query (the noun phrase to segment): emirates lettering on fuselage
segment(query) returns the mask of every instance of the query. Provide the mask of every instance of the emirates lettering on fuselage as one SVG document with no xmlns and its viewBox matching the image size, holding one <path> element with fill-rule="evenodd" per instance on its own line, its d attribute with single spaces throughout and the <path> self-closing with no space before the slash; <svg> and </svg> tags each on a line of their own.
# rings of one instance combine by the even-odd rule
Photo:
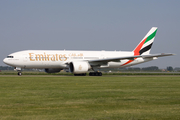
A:
<svg viewBox="0 0 180 120">
<path fill-rule="evenodd" d="M 45 54 L 47 53 L 41 54 L 29 53 L 29 60 L 32 61 L 66 61 L 67 59 L 66 54 Z"/>
</svg>

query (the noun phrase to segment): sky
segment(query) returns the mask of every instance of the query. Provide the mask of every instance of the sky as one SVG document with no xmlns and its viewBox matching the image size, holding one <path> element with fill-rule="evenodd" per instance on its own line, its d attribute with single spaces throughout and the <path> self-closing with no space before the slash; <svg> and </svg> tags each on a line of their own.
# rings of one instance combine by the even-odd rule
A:
<svg viewBox="0 0 180 120">
<path fill-rule="evenodd" d="M 177 55 L 174 56 L 159 58 L 153 61 L 137 65 L 134 67 L 140 67 L 157 66 L 160 68 L 166 68 L 167 66 L 180 67 L 180 42 L 179 38 L 180 32 L 180 13 L 179 15 L 180 7 L 180 0 L 174 0 L 133 0 L 0 0 L 0 38 L 1 44 L 0 51 L 0 66 L 6 66 L 3 62 L 3 60 L 8 54 L 23 50 L 91 50 L 122 51 L 132 51 L 138 44 L 152 27 L 159 27 L 152 47 L 151 54 L 162 53 L 174 53 Z"/>
</svg>

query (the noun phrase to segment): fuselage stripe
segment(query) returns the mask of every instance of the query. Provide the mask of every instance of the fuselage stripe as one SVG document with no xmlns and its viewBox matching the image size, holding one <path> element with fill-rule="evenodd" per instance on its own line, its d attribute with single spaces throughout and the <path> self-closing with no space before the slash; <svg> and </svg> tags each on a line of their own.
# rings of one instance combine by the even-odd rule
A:
<svg viewBox="0 0 180 120">
<path fill-rule="evenodd" d="M 145 38 L 136 48 L 134 51 L 134 55 L 140 55 L 140 53 L 139 52 L 147 38 Z M 134 61 L 132 60 L 130 60 L 128 61 L 122 65 L 120 66 L 123 66 L 128 64 Z M 136 59 L 136 58 L 135 57 L 135 59 Z"/>
</svg>

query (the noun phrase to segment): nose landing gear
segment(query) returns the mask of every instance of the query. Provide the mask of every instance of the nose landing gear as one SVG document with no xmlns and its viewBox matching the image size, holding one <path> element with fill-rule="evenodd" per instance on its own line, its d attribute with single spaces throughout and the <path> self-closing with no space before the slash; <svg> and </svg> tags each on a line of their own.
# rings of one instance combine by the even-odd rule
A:
<svg viewBox="0 0 180 120">
<path fill-rule="evenodd" d="M 21 70 L 21 68 L 20 67 L 16 67 L 15 66 L 14 71 L 17 71 L 19 76 L 21 76 L 22 75 Z"/>
<path fill-rule="evenodd" d="M 18 75 L 21 76 L 23 74 L 20 72 L 18 72 Z"/>
</svg>

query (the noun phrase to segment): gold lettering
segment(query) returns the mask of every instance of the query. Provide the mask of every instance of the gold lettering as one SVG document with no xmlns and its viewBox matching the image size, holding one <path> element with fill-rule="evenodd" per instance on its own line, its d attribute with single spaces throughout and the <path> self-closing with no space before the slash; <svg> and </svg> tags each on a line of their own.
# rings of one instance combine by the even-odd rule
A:
<svg viewBox="0 0 180 120">
<path fill-rule="evenodd" d="M 84 56 L 83 53 L 80 53 L 80 56 Z"/>
<path fill-rule="evenodd" d="M 67 59 L 67 58 L 65 54 L 63 55 L 65 59 L 63 60 L 66 61 Z"/>
<path fill-rule="evenodd" d="M 51 61 L 55 61 L 55 55 L 52 55 L 51 60 Z"/>
<path fill-rule="evenodd" d="M 44 53 L 45 62 L 47 60 L 46 57 L 46 53 Z"/>
<path fill-rule="evenodd" d="M 62 57 L 60 53 L 59 58 L 59 60 L 62 61 Z"/>
<path fill-rule="evenodd" d="M 31 61 L 35 61 L 35 59 L 32 59 L 33 55 L 31 55 L 35 53 L 29 53 L 30 62 Z"/>
<path fill-rule="evenodd" d="M 64 54 L 46 54 L 44 51 L 44 54 L 41 54 L 29 53 L 29 60 L 32 61 L 65 61 L 69 58 L 65 57 L 68 55 Z M 79 55 L 74 54 L 76 53 L 67 54 L 70 56 L 75 56 L 73 57 L 82 56 L 84 55 L 80 53 Z"/>
<path fill-rule="evenodd" d="M 44 60 L 43 54 L 36 54 L 36 61 L 38 61 L 38 57 L 39 57 L 39 61 L 41 61 L 41 58 L 43 62 Z"/>
<path fill-rule="evenodd" d="M 82 70 L 82 66 L 80 64 L 79 66 L 79 70 Z"/>
<path fill-rule="evenodd" d="M 56 61 L 58 61 L 58 54 L 56 54 Z"/>
<path fill-rule="evenodd" d="M 59 56 L 59 60 L 62 61 L 66 61 L 67 59 L 66 54 L 62 55 L 61 53 Z"/>
<path fill-rule="evenodd" d="M 49 58 L 50 54 L 47 54 L 48 62 L 49 60 Z"/>
</svg>

